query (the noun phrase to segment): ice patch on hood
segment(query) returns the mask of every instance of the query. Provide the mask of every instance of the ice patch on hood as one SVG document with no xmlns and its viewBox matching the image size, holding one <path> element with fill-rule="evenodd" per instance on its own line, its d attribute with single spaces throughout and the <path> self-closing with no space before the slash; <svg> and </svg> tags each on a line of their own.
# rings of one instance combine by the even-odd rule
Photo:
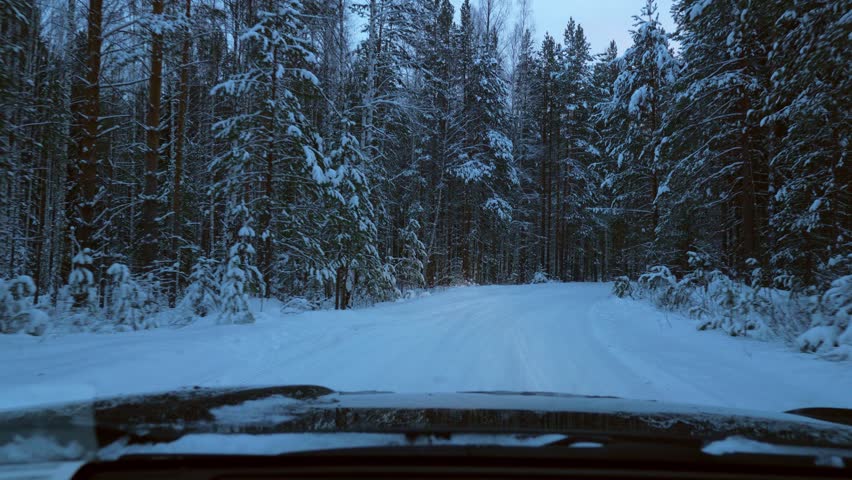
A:
<svg viewBox="0 0 852 480">
<path fill-rule="evenodd" d="M 758 454 L 815 457 L 816 465 L 843 468 L 845 464 L 843 457 L 852 458 L 852 450 L 845 449 L 772 444 L 753 440 L 739 436 L 733 436 L 722 440 L 709 443 L 701 450 L 707 454 L 717 456 L 735 454 Z"/>
<path fill-rule="evenodd" d="M 214 408 L 209 411 L 218 422 L 229 424 L 245 424 L 256 423 L 273 424 L 286 422 L 292 420 L 293 416 L 284 411 L 293 408 L 303 403 L 299 400 L 279 395 L 273 395 L 262 399 L 247 401 L 237 405 L 231 405 Z"/>
</svg>

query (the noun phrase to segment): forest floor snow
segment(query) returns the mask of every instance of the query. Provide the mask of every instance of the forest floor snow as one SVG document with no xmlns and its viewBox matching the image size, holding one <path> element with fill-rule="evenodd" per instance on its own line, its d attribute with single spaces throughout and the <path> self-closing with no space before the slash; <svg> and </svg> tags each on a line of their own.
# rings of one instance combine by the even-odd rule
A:
<svg viewBox="0 0 852 480">
<path fill-rule="evenodd" d="M 253 303 L 257 322 L 250 325 L 216 325 L 209 319 L 185 327 L 113 334 L 80 334 L 40 337 L 0 335 L 0 409 L 124 394 L 147 393 L 196 386 L 208 387 L 313 384 L 344 391 L 449 392 L 479 390 L 541 391 L 596 395 L 776 411 L 812 406 L 852 408 L 852 362 L 830 362 L 794 351 L 782 343 L 730 337 L 720 332 L 697 332 L 695 320 L 660 312 L 648 303 L 612 297 L 609 284 L 556 284 L 451 288 L 425 297 L 341 312 L 322 311 L 283 316 L 278 302 Z"/>
</svg>

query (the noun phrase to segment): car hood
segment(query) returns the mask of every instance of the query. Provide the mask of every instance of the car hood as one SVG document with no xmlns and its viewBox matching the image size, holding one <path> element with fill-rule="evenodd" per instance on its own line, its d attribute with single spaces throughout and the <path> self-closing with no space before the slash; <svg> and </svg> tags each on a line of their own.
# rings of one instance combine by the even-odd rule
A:
<svg viewBox="0 0 852 480">
<path fill-rule="evenodd" d="M 476 392 L 405 394 L 385 392 L 337 392 L 320 386 L 283 386 L 277 387 L 226 389 L 193 388 L 159 394 L 132 396 L 0 412 L 0 463 L 3 463 L 4 445 L 21 449 L 20 443 L 61 458 L 95 456 L 111 445 L 168 443 L 189 435 L 206 434 L 228 435 L 311 434 L 400 434 L 410 438 L 433 434 L 445 439 L 462 434 L 583 435 L 587 438 L 627 436 L 709 441 L 734 437 L 763 442 L 852 449 L 852 427 L 841 424 L 849 420 L 849 410 L 810 409 L 789 413 L 761 412 L 627 399 L 538 392 Z M 832 419 L 830 423 L 810 416 Z"/>
</svg>

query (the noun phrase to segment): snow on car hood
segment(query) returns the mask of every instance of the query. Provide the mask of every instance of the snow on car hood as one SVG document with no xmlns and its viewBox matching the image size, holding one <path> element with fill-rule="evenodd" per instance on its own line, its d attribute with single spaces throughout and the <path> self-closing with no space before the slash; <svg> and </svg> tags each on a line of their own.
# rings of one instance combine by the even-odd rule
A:
<svg viewBox="0 0 852 480">
<path fill-rule="evenodd" d="M 852 427 L 789 414 L 671 404 L 658 402 L 534 392 L 478 392 L 411 394 L 376 392 L 337 392 L 318 386 L 289 386 L 281 387 L 226 389 L 188 389 L 160 394 L 125 397 L 0 413 L 0 454 L 5 446 L 19 459 L 27 456 L 20 451 L 34 444 L 41 461 L 52 459 L 50 451 L 67 460 L 70 452 L 93 456 L 101 452 L 138 452 L 136 445 L 171 445 L 179 450 L 195 446 L 202 451 L 225 436 L 237 442 L 230 445 L 240 453 L 240 445 L 255 445 L 244 436 L 280 436 L 271 444 L 277 452 L 284 445 L 300 445 L 302 449 L 317 445 L 354 446 L 379 444 L 402 445 L 415 434 L 439 434 L 446 438 L 472 443 L 517 445 L 520 438 L 573 434 L 579 432 L 601 435 L 636 435 L 711 441 L 734 436 L 772 443 L 852 448 Z M 337 438 L 323 437 L 318 443 L 306 441 L 318 434 L 338 434 Z M 46 440 L 55 442 L 54 448 L 44 448 Z"/>
</svg>

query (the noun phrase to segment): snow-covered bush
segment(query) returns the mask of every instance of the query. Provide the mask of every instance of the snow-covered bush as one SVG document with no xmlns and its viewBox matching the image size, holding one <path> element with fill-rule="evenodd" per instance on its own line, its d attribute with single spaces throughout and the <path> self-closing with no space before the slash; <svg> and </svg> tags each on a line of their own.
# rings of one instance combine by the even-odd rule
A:
<svg viewBox="0 0 852 480">
<path fill-rule="evenodd" d="M 92 251 L 88 248 L 84 248 L 73 257 L 71 270 L 68 281 L 68 292 L 73 300 L 73 307 L 75 310 L 93 312 L 96 305 L 97 292 L 94 280 Z"/>
<path fill-rule="evenodd" d="M 633 285 L 628 277 L 624 276 L 620 276 L 615 279 L 612 292 L 615 296 L 619 298 L 623 298 L 631 296 L 633 291 Z"/>
<path fill-rule="evenodd" d="M 651 267 L 647 273 L 640 275 L 639 280 L 639 285 L 650 290 L 656 290 L 666 288 L 676 283 L 676 279 L 668 267 L 660 265 Z"/>
<path fill-rule="evenodd" d="M 23 332 L 33 335 L 42 335 L 47 327 L 47 315 L 32 305 L 32 298 L 36 291 L 36 287 L 31 277 L 23 275 L 10 280 L 0 280 L 0 333 L 16 333 Z"/>
<path fill-rule="evenodd" d="M 252 260 L 255 254 L 255 248 L 250 244 L 255 235 L 255 231 L 249 226 L 247 208 L 243 205 L 235 208 L 235 214 L 244 218 L 243 226 L 238 231 L 236 243 L 230 248 L 228 260 L 220 287 L 220 297 L 222 301 L 222 308 L 218 320 L 220 324 L 241 324 L 254 323 L 254 318 L 248 307 L 248 292 L 255 287 L 263 288 L 262 276 L 257 268 L 253 265 Z"/>
<path fill-rule="evenodd" d="M 689 252 L 689 263 L 692 270 L 678 280 L 666 266 L 656 266 L 651 268 L 649 272 L 640 276 L 639 283 L 639 296 L 648 298 L 657 306 L 664 309 L 683 312 L 694 318 L 701 320 L 698 330 L 719 329 L 733 336 L 741 336 L 753 331 L 766 327 L 765 319 L 773 315 L 772 306 L 759 284 L 760 269 L 755 267 L 752 273 L 753 280 L 750 285 L 733 279 L 718 270 L 711 269 L 711 263 L 703 256 L 694 252 Z"/>
<path fill-rule="evenodd" d="M 539 270 L 537 271 L 536 271 L 532 278 L 530 282 L 532 284 L 539 284 L 548 283 L 550 280 L 545 272 Z"/>
<path fill-rule="evenodd" d="M 712 329 L 720 329 L 733 336 L 742 336 L 755 331 L 763 331 L 784 336 L 782 331 L 790 322 L 789 318 L 779 319 L 779 313 L 771 300 L 771 292 L 764 287 L 763 271 L 753 258 L 747 262 L 752 267 L 751 280 L 747 283 L 735 280 L 717 270 L 702 273 L 703 278 L 699 284 L 706 286 L 693 295 L 693 311 L 701 314 L 692 314 L 697 318 L 705 320 L 699 325 L 699 330 Z M 769 324 L 774 324 L 775 328 L 769 328 Z M 693 271 L 692 276 L 699 275 Z"/>
<path fill-rule="evenodd" d="M 647 273 L 640 275 L 638 282 L 640 289 L 658 306 L 664 308 L 672 308 L 673 303 L 672 299 L 677 284 L 677 280 L 668 267 L 661 265 L 651 267 Z"/>
<path fill-rule="evenodd" d="M 401 295 L 396 283 L 393 266 L 389 264 L 383 264 L 377 254 L 372 256 L 366 256 L 349 270 L 348 278 L 346 284 L 347 290 L 351 292 L 354 301 L 353 305 L 369 305 L 373 303 L 393 300 Z"/>
<path fill-rule="evenodd" d="M 827 352 L 839 346 L 838 341 L 840 330 L 836 327 L 832 325 L 818 325 L 809 329 L 797 338 L 796 343 L 801 351 L 813 353 L 818 352 Z"/>
<path fill-rule="evenodd" d="M 145 306 L 147 295 L 140 287 L 138 283 L 133 279 L 127 266 L 120 263 L 113 263 L 106 272 L 110 280 L 108 298 L 108 316 L 122 329 L 129 328 L 135 330 L 157 328 L 156 322 L 146 315 Z"/>
<path fill-rule="evenodd" d="M 220 305 L 220 300 L 218 294 L 218 287 L 220 283 L 219 266 L 217 260 L 201 256 L 193 266 L 189 278 L 190 283 L 184 301 L 192 310 L 194 315 L 204 317 L 219 309 Z"/>
<path fill-rule="evenodd" d="M 293 297 L 282 304 L 281 313 L 286 314 L 295 314 L 319 309 L 319 305 L 303 297 Z"/>
<path fill-rule="evenodd" d="M 691 269 L 676 285 L 673 301 L 675 309 L 686 308 L 692 317 L 701 319 L 711 315 L 712 311 L 708 293 L 709 287 L 715 277 L 722 274 L 716 270 L 711 270 L 711 264 L 706 257 L 697 252 L 687 252 L 689 265 Z"/>
<path fill-rule="evenodd" d="M 428 297 L 432 295 L 429 289 L 415 289 L 413 290 L 409 290 L 403 293 L 403 294 L 397 301 L 411 300 L 415 299 Z"/>
<path fill-rule="evenodd" d="M 822 352 L 831 358 L 842 359 L 852 358 L 852 275 L 847 275 L 832 282 L 831 287 L 821 296 L 818 310 L 814 314 L 811 328 L 805 332 L 796 339 L 796 344 L 802 351 L 811 352 Z"/>
<path fill-rule="evenodd" d="M 831 286 L 822 297 L 821 307 L 826 318 L 830 318 L 834 324 L 844 327 L 848 326 L 852 320 L 852 275 L 847 275 L 832 282 Z"/>
<path fill-rule="evenodd" d="M 770 288 L 771 281 L 754 259 L 747 262 L 752 268 L 749 281 L 737 280 L 712 267 L 710 262 L 701 255 L 690 252 L 690 270 L 679 281 L 666 266 L 652 267 L 648 273 L 641 275 L 636 285 L 623 277 L 616 280 L 613 291 L 616 295 L 629 293 L 636 298 L 647 298 L 660 308 L 680 312 L 699 320 L 698 330 L 719 329 L 735 337 L 748 335 L 778 338 L 794 342 L 801 351 L 822 353 L 826 357 L 837 359 L 852 358 L 852 275 L 842 277 L 834 281 L 825 293 L 817 296 L 813 290 L 797 291 L 795 279 L 781 278 L 780 288 Z"/>
<path fill-rule="evenodd" d="M 748 331 L 755 330 L 759 327 L 759 322 L 751 315 L 755 308 L 754 302 L 755 294 L 749 286 L 735 281 L 719 272 L 715 272 L 706 291 L 713 307 L 708 313 L 709 319 L 699 325 L 699 330 L 712 329 L 720 329 L 734 336 L 741 336 L 746 335 Z"/>
</svg>

